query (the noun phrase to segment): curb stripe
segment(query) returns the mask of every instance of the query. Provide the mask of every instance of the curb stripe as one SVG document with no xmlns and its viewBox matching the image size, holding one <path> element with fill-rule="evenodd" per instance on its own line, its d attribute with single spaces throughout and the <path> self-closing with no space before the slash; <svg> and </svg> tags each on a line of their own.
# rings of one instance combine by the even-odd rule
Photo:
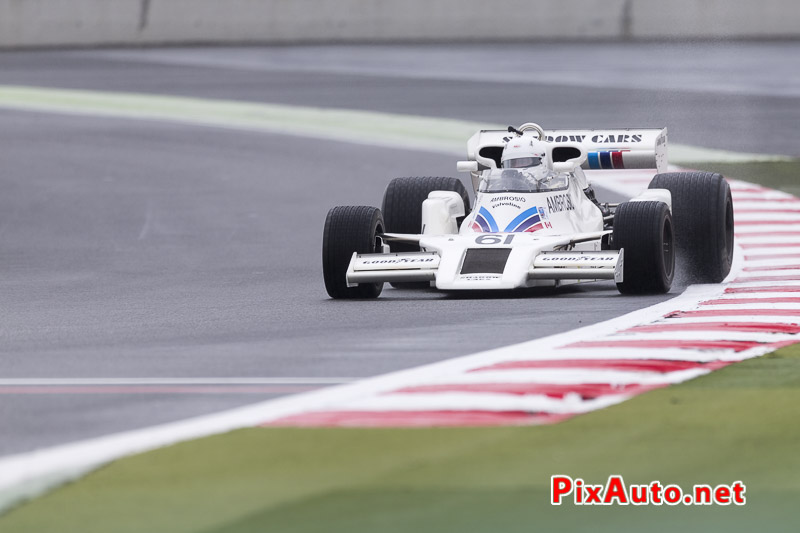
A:
<svg viewBox="0 0 800 533">
<path fill-rule="evenodd" d="M 475 411 L 386 411 L 382 412 L 364 411 L 330 411 L 300 414 L 285 418 L 280 423 L 270 422 L 262 425 L 265 426 L 330 427 L 426 427 L 437 426 L 441 427 L 454 426 L 503 426 L 553 424 L 567 419 L 574 415 L 558 414 L 533 414 L 523 411 L 497 412 Z"/>
<path fill-rule="evenodd" d="M 746 208 L 744 209 L 737 209 L 736 212 L 738 214 L 764 214 L 764 210 L 756 208 Z M 783 213 L 800 214 L 800 208 L 792 209 L 785 208 L 783 209 L 770 209 L 769 212 L 772 213 Z"/>
<path fill-rule="evenodd" d="M 701 368 L 707 370 L 714 370 L 729 363 L 705 363 L 689 361 L 646 359 L 569 359 L 567 360 L 520 360 L 497 363 L 489 366 L 476 368 L 470 372 L 497 370 L 509 370 L 539 368 L 578 368 L 589 369 L 593 368 L 628 371 L 643 371 L 663 373 L 689 369 Z"/>
<path fill-rule="evenodd" d="M 760 286 L 756 287 L 727 287 L 724 292 L 725 294 L 748 293 L 771 292 L 800 292 L 800 286 Z"/>
<path fill-rule="evenodd" d="M 795 226 L 800 225 L 800 221 L 796 220 L 777 220 L 737 220 L 736 223 L 737 226 Z"/>
<path fill-rule="evenodd" d="M 412 386 L 399 389 L 394 393 L 408 394 L 421 393 L 454 392 L 498 393 L 516 395 L 541 395 L 558 398 L 571 394 L 577 394 L 583 398 L 590 399 L 608 395 L 636 395 L 657 388 L 667 386 L 666 384 L 652 385 L 628 384 L 623 385 L 603 384 L 571 384 L 567 385 L 524 383 L 490 383 L 462 384 L 437 384 Z"/>
<path fill-rule="evenodd" d="M 791 274 L 793 275 L 788 275 L 764 276 L 740 277 L 735 279 L 733 283 L 762 282 L 769 282 L 792 281 L 800 281 L 800 274 Z"/>
<path fill-rule="evenodd" d="M 720 309 L 718 310 L 705 310 L 685 311 L 677 312 L 669 317 L 676 317 L 674 318 L 685 317 L 712 317 L 735 316 L 783 316 L 800 317 L 800 309 L 744 309 Z"/>
<path fill-rule="evenodd" d="M 697 350 L 732 350 L 737 352 L 750 349 L 761 344 L 757 342 L 716 340 L 712 341 L 696 340 L 691 341 L 675 339 L 676 340 L 619 340 L 585 341 L 578 342 L 565 346 L 568 348 L 608 348 L 612 347 L 623 348 L 675 348 Z"/>
<path fill-rule="evenodd" d="M 704 306 L 713 305 L 725 305 L 736 304 L 740 305 L 751 304 L 765 304 L 788 303 L 796 303 L 800 304 L 800 297 L 782 297 L 780 298 L 725 298 L 705 301 L 700 304 Z"/>
<path fill-rule="evenodd" d="M 792 334 L 800 333 L 800 324 L 785 324 L 770 322 L 761 323 L 757 322 L 696 322 L 692 323 L 682 322 L 677 323 L 658 323 L 650 325 L 637 326 L 625 331 L 646 332 L 659 332 L 674 331 L 678 332 L 695 331 L 731 331 L 754 332 L 783 333 Z"/>
<path fill-rule="evenodd" d="M 744 250 L 752 250 L 758 248 L 795 248 L 800 246 L 800 242 L 765 242 L 759 243 L 755 242 L 753 243 L 739 243 L 739 246 Z"/>
<path fill-rule="evenodd" d="M 796 236 L 800 237 L 800 231 L 758 231 L 756 232 L 747 232 L 743 233 L 739 232 L 735 233 L 735 237 L 773 237 L 792 236 Z"/>
</svg>

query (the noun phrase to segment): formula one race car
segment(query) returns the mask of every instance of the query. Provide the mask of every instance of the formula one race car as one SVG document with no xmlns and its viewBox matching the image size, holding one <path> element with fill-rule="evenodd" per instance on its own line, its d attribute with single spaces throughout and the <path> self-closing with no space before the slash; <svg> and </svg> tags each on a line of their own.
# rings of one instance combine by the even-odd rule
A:
<svg viewBox="0 0 800 533">
<path fill-rule="evenodd" d="M 430 287 L 448 291 L 511 289 L 613 279 L 622 294 L 665 293 L 670 290 L 678 263 L 688 282 L 714 283 L 722 281 L 730 270 L 733 251 L 733 210 L 730 189 L 722 175 L 698 172 L 666 173 L 666 129 L 547 131 L 530 122 L 518 128 L 479 131 L 468 141 L 468 160 L 457 163 L 459 171 L 471 173 L 476 200 L 470 210 L 468 193 L 459 179 L 442 177 L 398 178 L 391 181 L 384 195 L 382 209 L 364 206 L 334 207 L 326 217 L 323 240 L 323 270 L 326 289 L 331 298 L 376 298 L 386 282 L 401 288 Z M 656 169 L 647 191 L 621 204 L 599 203 L 585 175 L 597 169 L 613 170 L 633 169 Z"/>
</svg>

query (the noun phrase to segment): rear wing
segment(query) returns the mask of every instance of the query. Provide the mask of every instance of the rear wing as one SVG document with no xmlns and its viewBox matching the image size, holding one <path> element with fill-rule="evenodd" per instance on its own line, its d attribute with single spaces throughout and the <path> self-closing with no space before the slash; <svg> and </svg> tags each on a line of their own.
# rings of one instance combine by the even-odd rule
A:
<svg viewBox="0 0 800 533">
<path fill-rule="evenodd" d="M 627 129 L 571 130 L 544 130 L 545 139 L 552 143 L 551 159 L 554 163 L 575 157 L 575 147 L 579 146 L 587 157 L 581 166 L 584 170 L 641 169 L 654 169 L 659 173 L 667 171 L 667 128 L 633 128 Z M 468 140 L 468 160 L 477 161 L 479 170 L 499 167 L 502 152 L 506 144 L 515 135 L 505 130 L 480 130 Z M 472 172 L 473 182 L 477 183 L 478 173 Z M 565 149 L 559 150 L 560 144 Z"/>
</svg>

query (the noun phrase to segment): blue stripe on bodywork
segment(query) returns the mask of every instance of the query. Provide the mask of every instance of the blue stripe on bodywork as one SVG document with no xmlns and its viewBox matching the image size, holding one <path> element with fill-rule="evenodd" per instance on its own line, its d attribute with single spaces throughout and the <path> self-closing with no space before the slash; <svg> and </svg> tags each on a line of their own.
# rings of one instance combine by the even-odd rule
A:
<svg viewBox="0 0 800 533">
<path fill-rule="evenodd" d="M 513 232 L 518 225 L 533 215 L 536 215 L 538 218 L 538 207 L 533 207 L 526 210 L 521 213 L 510 222 L 506 227 L 505 232 Z"/>
<path fill-rule="evenodd" d="M 611 159 L 611 153 L 608 151 L 604 151 L 599 153 L 601 168 L 604 169 L 613 169 L 613 165 Z"/>
<path fill-rule="evenodd" d="M 532 226 L 536 224 L 540 223 L 540 218 L 538 215 L 534 215 L 522 223 L 514 229 L 514 232 L 523 232 Z"/>
<path fill-rule="evenodd" d="M 490 232 L 490 229 L 488 224 L 486 220 L 479 213 L 475 218 L 475 222 L 479 225 L 484 232 Z"/>
<path fill-rule="evenodd" d="M 589 152 L 588 155 L 588 162 L 591 170 L 592 169 L 601 169 L 599 161 L 598 154 L 597 152 Z"/>
<path fill-rule="evenodd" d="M 497 224 L 490 212 L 484 207 L 480 207 L 479 214 L 483 216 L 483 217 L 489 225 L 489 229 L 494 233 L 499 232 Z"/>
</svg>

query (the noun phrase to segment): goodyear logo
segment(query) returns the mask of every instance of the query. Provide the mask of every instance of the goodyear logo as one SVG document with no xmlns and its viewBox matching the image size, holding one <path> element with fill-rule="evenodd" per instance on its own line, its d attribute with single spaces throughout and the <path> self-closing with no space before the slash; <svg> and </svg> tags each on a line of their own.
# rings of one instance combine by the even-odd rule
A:
<svg viewBox="0 0 800 533">
<path fill-rule="evenodd" d="M 377 264 L 409 264 L 424 263 L 433 262 L 435 258 L 432 257 L 428 258 L 396 258 L 384 259 L 366 260 L 362 260 L 362 264 L 366 265 Z"/>
</svg>

